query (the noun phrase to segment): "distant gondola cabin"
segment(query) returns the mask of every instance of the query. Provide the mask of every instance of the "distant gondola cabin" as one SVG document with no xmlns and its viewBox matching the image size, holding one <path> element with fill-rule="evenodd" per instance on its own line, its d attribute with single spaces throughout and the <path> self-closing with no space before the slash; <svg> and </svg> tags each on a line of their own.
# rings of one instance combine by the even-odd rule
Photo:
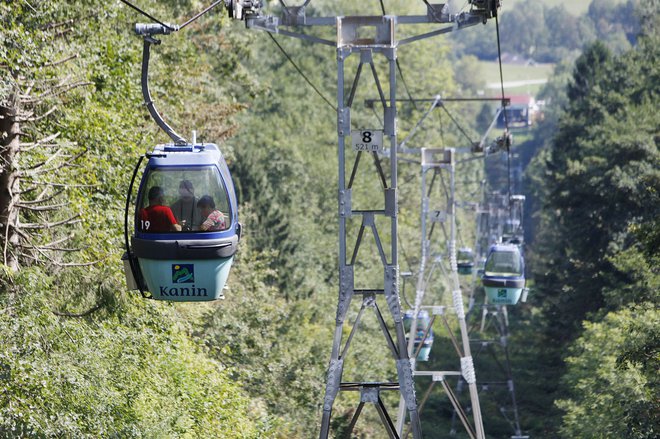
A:
<svg viewBox="0 0 660 439">
<path fill-rule="evenodd" d="M 524 265 L 524 260 L 519 247 L 513 244 L 499 244 L 491 247 L 486 261 L 482 278 L 482 282 L 487 296 L 490 303 L 506 305 L 516 304 L 519 300 L 525 286 Z"/>
<path fill-rule="evenodd" d="M 457 253 L 457 269 L 458 273 L 464 275 L 468 275 L 472 274 L 474 267 L 474 254 L 471 248 L 464 247 L 466 248 L 460 248 Z"/>
<path fill-rule="evenodd" d="M 503 129 L 507 126 L 510 128 L 526 128 L 532 126 L 539 113 L 539 107 L 533 96 L 527 95 L 515 95 L 509 97 L 510 103 L 506 108 L 506 125 L 505 122 L 505 116 L 504 112 L 500 112 L 497 119 L 497 128 Z"/>
<path fill-rule="evenodd" d="M 429 327 L 431 322 L 428 311 L 424 310 L 420 310 L 418 316 L 416 326 L 416 332 L 414 342 L 414 350 L 415 352 L 419 351 L 416 358 L 417 361 L 428 361 L 433 343 L 434 339 L 434 334 L 433 329 Z M 404 328 L 407 335 L 409 335 L 411 329 L 414 316 L 413 310 L 409 310 L 404 313 L 403 320 Z M 424 337 L 427 328 L 430 329 L 425 339 Z"/>
</svg>

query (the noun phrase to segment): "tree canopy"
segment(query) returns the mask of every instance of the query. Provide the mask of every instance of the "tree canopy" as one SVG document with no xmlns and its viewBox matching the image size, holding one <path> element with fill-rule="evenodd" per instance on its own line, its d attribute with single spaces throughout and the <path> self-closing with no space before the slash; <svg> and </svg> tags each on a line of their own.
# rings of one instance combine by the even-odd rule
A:
<svg viewBox="0 0 660 439">
<path fill-rule="evenodd" d="M 307 85 L 268 35 L 246 32 L 242 23 L 230 23 L 221 7 L 152 48 L 151 90 L 163 116 L 185 135 L 196 129 L 200 140 L 219 143 L 235 177 L 244 232 L 224 302 L 209 304 L 171 304 L 145 300 L 126 290 L 121 267 L 125 196 L 136 159 L 155 144 L 169 140 L 147 116 L 140 92 L 141 41 L 130 28 L 143 18 L 119 2 L 0 1 L 0 233 L 0 425 L 0 437 L 310 437 L 317 433 L 337 303 L 336 111 Z M 658 436 L 658 305 L 660 249 L 659 57 L 658 2 L 592 2 L 586 16 L 574 17 L 561 7 L 531 2 L 501 14 L 503 49 L 544 61 L 563 60 L 541 95 L 549 104 L 545 120 L 515 149 L 525 165 L 528 188 L 527 260 L 533 285 L 529 303 L 510 310 L 516 348 L 511 351 L 524 428 L 533 435 L 649 438 Z M 400 49 L 402 92 L 418 98 L 475 94 L 483 81 L 473 75 L 476 57 L 495 59 L 494 28 L 488 26 L 465 29 L 451 37 Z M 412 270 L 419 262 L 419 167 L 400 164 L 400 270 Z M 413 139 L 418 145 L 438 147 L 461 146 L 478 132 L 476 105 L 447 110 L 465 129 L 464 133 L 439 109 Z M 335 50 L 277 36 L 273 37 L 327 98 L 335 94 Z M 345 375 L 362 378 L 365 373 L 397 375 L 387 349 L 377 349 L 382 334 L 377 322 L 366 320 L 357 334 Z M 207 3 L 196 0 L 146 0 L 139 5 L 164 21 L 181 22 Z M 451 406 L 444 396 L 432 397 L 422 418 L 426 438 L 450 429 Z M 459 199 L 473 201 L 486 172 L 480 162 L 468 161 L 458 166 Z M 379 3 L 318 1 L 309 7 L 315 12 L 382 13 Z M 371 78 L 355 98 L 355 121 L 365 126 L 380 123 L 363 101 L 376 96 Z M 494 401 L 483 402 L 486 432 L 507 434 L 509 426 Z M 409 134 L 426 107 L 400 105 L 399 138 Z M 336 402 L 333 429 L 339 434 L 348 425 L 356 407 L 348 398 Z M 372 412 L 353 432 L 362 437 L 380 437 L 380 419 Z M 434 367 L 453 366 L 454 349 L 449 342 L 431 353 Z M 471 212 L 457 213 L 466 243 L 470 241 L 474 224 Z M 489 377 L 499 363 L 479 357 L 476 378 Z M 418 10 L 425 5 L 398 1 L 384 2 L 389 12 Z M 370 201 L 367 178 L 356 182 L 355 203 Z M 499 155 L 486 162 L 487 168 L 503 164 Z M 381 270 L 371 270 L 366 278 L 383 279 Z M 432 289 L 441 298 L 445 287 L 437 282 Z M 346 67 L 353 72 L 357 64 L 352 57 Z M 481 114 L 483 125 L 493 114 Z M 378 70 L 386 65 L 375 57 Z"/>
<path fill-rule="evenodd" d="M 640 422 L 641 413 L 648 414 L 657 400 L 657 389 L 654 377 L 649 379 L 645 371 L 654 364 L 658 346 L 654 330 L 645 323 L 657 320 L 658 282 L 657 220 L 659 216 L 660 158 L 657 133 L 660 122 L 654 103 L 658 96 L 657 59 L 657 33 L 641 32 L 635 49 L 616 55 L 601 43 L 592 44 L 577 60 L 567 87 L 564 107 L 552 122 L 556 123 L 556 133 L 537 153 L 528 172 L 540 206 L 534 215 L 540 219 L 534 238 L 533 268 L 536 285 L 534 301 L 543 314 L 535 321 L 543 327 L 542 336 L 535 341 L 546 357 L 545 362 L 533 366 L 549 378 L 533 387 L 554 395 L 561 412 L 550 412 L 556 417 L 564 416 L 561 430 L 552 434 L 580 436 L 618 435 L 622 437 L 650 437 L 657 433 L 658 415 L 650 415 Z M 642 18 L 641 29 L 649 29 L 649 19 Z M 562 352 L 568 345 L 572 350 L 567 358 Z M 561 377 L 561 387 L 551 383 Z"/>
</svg>

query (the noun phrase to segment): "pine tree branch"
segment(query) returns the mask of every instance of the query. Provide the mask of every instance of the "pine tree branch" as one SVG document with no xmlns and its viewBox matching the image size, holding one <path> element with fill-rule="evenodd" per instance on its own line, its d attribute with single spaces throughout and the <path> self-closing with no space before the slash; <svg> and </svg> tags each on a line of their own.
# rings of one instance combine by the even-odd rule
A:
<svg viewBox="0 0 660 439">
<path fill-rule="evenodd" d="M 15 193 L 18 195 L 22 195 L 30 193 L 36 191 L 38 188 L 39 187 L 35 185 L 26 189 L 20 190 L 17 192 Z"/>
<path fill-rule="evenodd" d="M 42 245 L 38 245 L 38 246 L 31 243 L 31 240 L 28 236 L 28 244 L 29 242 L 31 247 L 37 247 L 46 248 L 57 245 L 61 244 L 69 240 L 73 237 L 73 234 L 69 234 L 69 235 L 51 242 L 47 244 Z"/>
<path fill-rule="evenodd" d="M 27 249 L 30 249 L 46 251 L 51 251 L 68 253 L 71 252 L 80 252 L 84 250 L 83 248 L 73 248 L 59 247 L 47 246 L 49 247 L 39 246 L 30 245 L 26 246 L 21 246 Z"/>
<path fill-rule="evenodd" d="M 23 234 L 25 242 L 28 244 L 27 245 L 23 244 L 18 245 L 23 248 L 47 251 L 70 252 L 75 252 L 84 250 L 84 248 L 70 248 L 56 247 L 59 245 L 68 241 L 74 237 L 73 232 L 67 236 L 50 242 L 46 244 L 35 244 L 31 236 Z"/>
<path fill-rule="evenodd" d="M 44 64 L 44 67 L 50 67 L 62 64 L 67 62 L 73 59 L 77 59 L 79 56 L 79 54 L 74 54 L 70 56 L 57 61 L 50 62 Z"/>
<path fill-rule="evenodd" d="M 24 231 L 19 228 L 15 228 L 15 226 L 13 229 L 15 233 L 17 233 L 21 238 L 27 242 L 29 242 L 31 239 L 30 235 L 28 234 Z"/>
<path fill-rule="evenodd" d="M 73 27 L 69 27 L 56 33 L 54 36 L 55 38 L 59 38 L 73 31 L 74 28 Z"/>
<path fill-rule="evenodd" d="M 30 111 L 29 115 L 23 116 L 19 119 L 18 118 L 18 122 L 36 122 L 48 117 L 50 115 L 58 108 L 57 105 L 55 105 L 43 114 L 39 116 L 33 117 L 31 116 L 35 113 L 31 112 Z"/>
<path fill-rule="evenodd" d="M 44 161 L 29 167 L 26 169 L 29 171 L 39 168 L 46 165 L 57 158 L 60 154 L 61 153 L 61 149 L 59 149 L 56 151 L 45 160 Z M 32 173 L 24 171 L 25 174 L 32 174 Z"/>
<path fill-rule="evenodd" d="M 69 155 L 70 159 L 56 166 L 48 168 L 43 168 L 48 162 L 52 161 L 61 150 L 59 150 L 52 156 L 46 161 L 32 167 L 27 170 L 22 172 L 22 175 L 32 177 L 43 174 L 48 173 L 53 173 L 59 170 L 69 167 L 75 167 L 75 161 L 82 156 L 87 153 L 87 150 L 82 151 L 76 155 L 70 156 Z"/>
<path fill-rule="evenodd" d="M 24 95 L 21 100 L 22 103 L 27 104 L 34 104 L 42 102 L 47 98 L 52 97 L 56 97 L 66 93 L 76 88 L 85 86 L 94 85 L 94 83 L 89 81 L 80 81 L 75 83 L 64 86 L 57 86 L 53 88 L 62 88 L 61 90 L 53 91 L 55 90 L 50 90 L 35 98 L 33 98 L 28 95 Z"/>
<path fill-rule="evenodd" d="M 58 210 L 71 204 L 72 203 L 66 202 L 67 203 L 62 203 L 50 205 L 40 206 L 30 206 L 23 203 L 18 203 L 14 205 L 14 207 L 25 210 L 35 212 L 53 211 Z"/>
<path fill-rule="evenodd" d="M 96 265 L 102 262 L 102 260 L 98 260 L 90 262 L 84 263 L 62 263 L 52 260 L 50 260 L 51 263 L 59 267 L 82 267 Z"/>
<path fill-rule="evenodd" d="M 60 27 L 69 25 L 74 24 L 76 19 L 70 19 L 60 22 L 53 23 L 49 23 L 41 27 L 40 30 L 44 31 L 52 29 L 55 29 Z"/>
<path fill-rule="evenodd" d="M 94 16 L 97 12 L 93 12 L 86 15 L 76 18 L 69 19 L 61 22 L 51 23 L 45 25 L 40 28 L 43 31 L 54 29 L 65 26 L 76 24 L 82 21 Z"/>
<path fill-rule="evenodd" d="M 59 187 L 68 188 L 85 188 L 98 187 L 98 185 L 78 184 L 67 184 L 63 183 L 45 182 L 38 182 L 39 184 L 54 187 L 56 187 L 61 188 Z M 36 187 L 33 189 L 32 190 L 36 189 Z"/>
<path fill-rule="evenodd" d="M 44 141 L 39 142 L 21 143 L 21 152 L 27 152 L 32 150 L 36 148 L 42 148 L 47 149 L 58 148 L 60 149 L 75 148 L 79 145 L 75 142 L 53 143 L 47 143 Z M 52 152 L 46 152 L 49 154 Z"/>
<path fill-rule="evenodd" d="M 50 187 L 45 187 L 42 191 L 34 200 L 21 200 L 21 204 L 25 205 L 29 205 L 40 204 L 51 200 L 55 198 L 64 192 L 64 189 L 60 189 L 55 192 L 47 197 L 44 195 L 49 191 Z"/>
<path fill-rule="evenodd" d="M 99 260 L 83 263 L 62 263 L 55 260 L 46 253 L 46 251 L 36 246 L 30 247 L 35 250 L 42 256 L 50 263 L 58 267 L 82 267 L 96 265 L 104 260 Z M 36 261 L 40 261 L 36 256 L 22 252 L 21 253 L 22 257 L 30 258 Z"/>
<path fill-rule="evenodd" d="M 49 143 L 59 137 L 61 133 L 57 132 L 35 142 L 25 143 L 21 143 L 21 151 L 27 151 L 35 147 L 45 145 L 56 145 Z"/>
<path fill-rule="evenodd" d="M 33 223 L 20 224 L 16 227 L 18 228 L 34 230 L 39 230 L 48 229 L 64 225 L 70 225 L 82 222 L 80 218 L 81 214 L 79 214 L 64 220 L 55 222 L 37 223 Z"/>
<path fill-rule="evenodd" d="M 68 253 L 73 252 L 80 252 L 84 250 L 84 248 L 75 248 L 55 247 L 28 247 L 31 248 L 47 251 L 52 251 Z M 96 261 L 92 263 L 89 264 L 95 264 L 101 261 Z"/>
<path fill-rule="evenodd" d="M 32 143 L 28 143 L 30 144 L 21 144 L 21 152 L 28 152 L 33 150 L 38 147 L 49 148 L 61 147 L 62 145 L 55 143 L 42 143 L 38 144 Z M 29 146 L 24 146 L 26 145 L 31 145 Z"/>
</svg>

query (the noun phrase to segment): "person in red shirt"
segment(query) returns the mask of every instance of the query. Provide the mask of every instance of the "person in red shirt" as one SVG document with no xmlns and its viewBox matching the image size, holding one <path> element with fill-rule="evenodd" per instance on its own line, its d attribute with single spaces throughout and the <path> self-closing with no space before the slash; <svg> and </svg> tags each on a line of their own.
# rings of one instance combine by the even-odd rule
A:
<svg viewBox="0 0 660 439">
<path fill-rule="evenodd" d="M 156 233 L 181 231 L 181 227 L 177 222 L 170 207 L 165 206 L 165 197 L 164 190 L 159 186 L 152 186 L 148 192 L 149 206 L 140 210 L 140 230 L 144 232 Z"/>
</svg>

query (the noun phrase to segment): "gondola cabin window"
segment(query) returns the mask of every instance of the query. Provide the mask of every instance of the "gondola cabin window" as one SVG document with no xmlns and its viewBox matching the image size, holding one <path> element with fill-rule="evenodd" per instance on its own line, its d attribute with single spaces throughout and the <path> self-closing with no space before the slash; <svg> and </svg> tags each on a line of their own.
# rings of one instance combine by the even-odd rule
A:
<svg viewBox="0 0 660 439">
<path fill-rule="evenodd" d="M 140 232 L 153 233 L 222 231 L 231 227 L 231 213 L 227 190 L 216 166 L 194 166 L 192 167 L 176 167 L 152 168 L 148 172 L 138 204 L 137 227 Z"/>
<path fill-rule="evenodd" d="M 491 254 L 485 266 L 485 276 L 505 276 L 509 277 L 522 275 L 522 268 L 521 257 L 519 253 L 511 251 L 496 251 Z"/>
</svg>

